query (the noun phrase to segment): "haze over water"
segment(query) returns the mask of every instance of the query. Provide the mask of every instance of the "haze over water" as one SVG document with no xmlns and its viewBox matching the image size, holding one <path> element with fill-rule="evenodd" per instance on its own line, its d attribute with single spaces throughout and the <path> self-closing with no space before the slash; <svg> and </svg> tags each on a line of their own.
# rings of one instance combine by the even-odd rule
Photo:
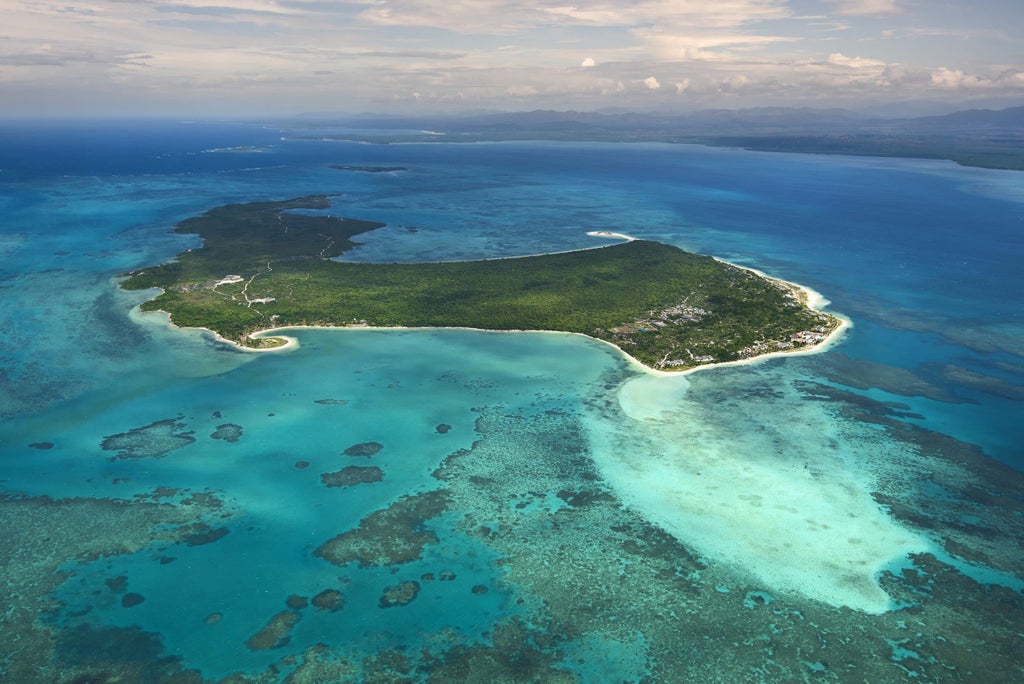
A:
<svg viewBox="0 0 1024 684">
<path fill-rule="evenodd" d="M 1021 521 L 1024 378 L 1024 202 L 1018 173 L 958 167 L 948 162 L 768 154 L 680 145 L 547 143 L 377 145 L 285 139 L 275 128 L 224 124 L 11 125 L 0 131 L 0 416 L 0 485 L 8 613 L 0 623 L 0 673 L 14 681 L 63 681 L 98 673 L 151 682 L 188 669 L 213 682 L 236 673 L 261 681 L 476 681 L 511 676 L 523 681 L 933 681 L 951 672 L 980 681 L 1010 681 L 1023 673 L 1011 657 L 1024 630 Z M 596 246 L 588 231 L 622 232 L 709 254 L 815 288 L 854 324 L 829 352 L 667 378 L 647 376 L 611 347 L 579 336 L 458 331 L 296 331 L 299 348 L 281 353 L 240 353 L 199 332 L 170 329 L 161 316 L 132 313 L 145 295 L 118 291 L 115 275 L 168 260 L 199 242 L 167 231 L 178 221 L 224 203 L 282 199 L 311 194 L 332 195 L 332 215 L 386 222 L 345 259 L 391 262 L 507 257 Z M 405 167 L 385 174 L 338 169 L 333 165 Z"/>
</svg>

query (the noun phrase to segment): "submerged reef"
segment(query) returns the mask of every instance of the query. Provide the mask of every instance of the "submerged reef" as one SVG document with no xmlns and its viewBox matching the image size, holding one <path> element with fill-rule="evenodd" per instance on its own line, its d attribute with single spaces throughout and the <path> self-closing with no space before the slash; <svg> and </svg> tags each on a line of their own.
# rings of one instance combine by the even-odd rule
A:
<svg viewBox="0 0 1024 684">
<path fill-rule="evenodd" d="M 312 605 L 318 609 L 323 611 L 334 612 L 343 608 L 345 603 L 344 595 L 339 591 L 335 589 L 325 589 L 313 597 L 311 601 Z"/>
<path fill-rule="evenodd" d="M 448 484 L 454 509 L 465 511 L 464 529 L 502 553 L 506 581 L 524 590 L 532 625 L 543 625 L 542 633 L 529 633 L 550 652 L 562 654 L 599 647 L 633 668 L 622 679 L 632 681 L 703 681 L 729 674 L 731 681 L 892 681 L 911 677 L 918 681 L 945 681 L 949 676 L 986 681 L 1010 681 L 1024 672 L 1012 655 L 1024 618 L 1024 593 L 1004 587 L 983 584 L 928 553 L 913 555 L 911 567 L 883 574 L 880 581 L 898 609 L 874 615 L 770 591 L 741 569 L 699 559 L 682 543 L 621 506 L 589 463 L 587 440 L 573 416 L 548 412 L 522 416 L 483 411 L 477 429 L 484 437 L 470 450 L 453 454 L 435 475 Z M 1020 474 L 1008 475 L 998 463 L 988 463 L 965 480 L 960 492 L 949 499 L 952 513 L 979 512 L 971 502 L 981 487 L 1003 503 L 975 524 L 975 537 L 963 540 L 973 548 L 999 546 L 1005 554 L 991 565 L 1003 568 L 1011 556 L 1021 562 Z M 950 443 L 939 444 L 902 422 L 917 450 L 919 463 L 898 480 L 906 464 L 892 464 L 896 478 L 883 477 L 889 497 L 910 508 L 930 500 L 904 488 L 928 466 L 934 473 L 936 446 L 944 452 L 939 458 L 961 463 L 974 449 Z M 963 519 L 914 508 L 920 519 L 910 525 L 950 540 L 962 534 Z M 853 408 L 842 396 L 835 396 L 837 410 Z M 565 505 L 552 503 L 559 492 Z M 949 476 L 967 474 L 954 467 Z"/>
<path fill-rule="evenodd" d="M 358 563 L 361 567 L 399 565 L 419 559 L 424 547 L 438 542 L 438 535 L 426 526 L 426 522 L 444 512 L 448 503 L 448 493 L 441 489 L 404 497 L 386 509 L 373 513 L 362 520 L 357 528 L 337 535 L 315 550 L 316 555 L 336 565 L 342 566 L 352 562 Z"/>
<path fill-rule="evenodd" d="M 1007 573 L 1018 573 L 1021 567 L 1024 536 L 1024 474 L 986 455 L 977 447 L 906 421 L 901 407 L 820 383 L 806 382 L 799 385 L 809 400 L 825 402 L 837 407 L 844 418 L 878 426 L 889 438 L 910 446 L 907 454 L 899 464 L 877 464 L 883 484 L 872 495 L 892 516 L 940 541 L 943 548 L 954 557 Z"/>
<path fill-rule="evenodd" d="M 326 487 L 348 487 L 360 484 L 379 482 L 384 478 L 384 472 L 379 468 L 375 466 L 348 466 L 338 471 L 329 473 L 325 473 L 321 475 L 321 480 Z"/>
<path fill-rule="evenodd" d="M 880 469 L 874 495 L 897 520 L 936 541 L 935 550 L 916 554 L 879 574 L 878 584 L 893 601 L 892 610 L 871 614 L 775 589 L 740 566 L 705 557 L 627 506 L 599 470 L 586 419 L 543 393 L 515 408 L 493 405 L 475 407 L 474 442 L 443 457 L 429 480 L 437 487 L 380 504 L 311 552 L 333 577 L 318 585 L 293 586 L 228 647 L 272 659 L 272 664 L 218 680 L 230 684 L 327 681 L 434 682 L 459 681 L 736 681 L 1017 681 L 1024 673 L 1016 654 L 1024 624 L 1024 593 L 971 570 L 982 564 L 1012 579 L 1023 563 L 1021 475 L 987 459 L 975 448 L 911 424 L 900 408 L 827 385 L 796 379 L 788 390 L 766 379 L 747 381 L 748 394 L 770 404 L 782 390 L 801 392 L 804 401 L 872 425 L 906 448 L 900 461 Z M 165 543 L 187 544 L 198 535 L 215 536 L 224 507 L 215 497 L 169 489 L 130 503 L 2 498 L 0 508 L 24 533 L 13 541 L 25 547 L 2 566 L 14 583 L 11 619 L 0 625 L 0 647 L 14 655 L 0 670 L 11 681 L 214 682 L 165 650 L 161 636 L 141 628 L 104 627 L 73 620 L 51 594 L 64 579 L 57 567 L 68 554 L 90 558 L 151 548 L 155 563 Z M 486 636 L 463 634 L 450 627 L 417 632 L 415 648 L 398 646 L 381 631 L 358 643 L 326 637 L 314 645 L 301 641 L 326 620 L 360 620 L 368 606 L 383 619 L 415 620 L 455 596 L 469 612 L 477 601 L 490 601 Z M 153 603 L 127 574 L 101 573 L 97 586 L 127 614 L 138 615 Z M 224 631 L 238 617 L 210 606 L 196 607 L 196 625 Z M 452 549 L 488 554 L 486 577 Z M 24 523 L 61 522 L 45 541 Z M 633 375 L 622 369 L 607 374 L 600 384 L 617 387 Z M 600 411 L 620 411 L 613 397 L 593 397 Z M 294 454 L 281 460 L 296 477 L 309 477 L 293 470 Z M 18 651 L 20 638 L 31 638 L 35 649 Z M 38 605 L 54 617 L 38 619 Z M 421 429 L 433 435 L 433 421 Z"/>
<path fill-rule="evenodd" d="M 65 563 L 86 563 L 137 552 L 161 544 L 185 541 L 192 526 L 224 512 L 220 501 L 197 499 L 189 506 L 143 501 L 77 498 L 20 497 L 0 492 L 0 516 L 5 522 L 5 552 L 0 564 L 4 580 L 0 585 L 0 600 L 6 608 L 0 627 L 0 679 L 12 682 L 164 682 L 180 676 L 180 681 L 201 681 L 197 673 L 188 674 L 181 661 L 165 653 L 159 636 L 141 629 L 92 626 L 85 624 L 65 628 L 59 618 L 62 606 L 52 594 L 70 575 Z M 139 604 L 144 597 L 128 590 L 127 578 L 113 577 L 107 585 L 112 593 L 124 596 L 119 600 L 126 609 Z"/>
<path fill-rule="evenodd" d="M 301 618 L 300 612 L 289 610 L 280 612 L 273 616 L 263 628 L 247 640 L 246 645 L 250 650 L 263 650 L 281 648 L 289 643 L 291 636 L 291 631 Z"/>
<path fill-rule="evenodd" d="M 192 431 L 184 431 L 185 425 L 179 418 L 160 420 L 148 425 L 132 429 L 126 432 L 108 436 L 103 439 L 102 446 L 103 450 L 119 452 L 112 459 L 160 458 L 171 452 L 189 445 L 196 441 Z"/>
<path fill-rule="evenodd" d="M 367 457 L 371 457 L 377 454 L 383 449 L 383 445 L 378 442 L 366 442 L 353 445 L 345 449 L 342 453 L 348 456 Z"/>
<path fill-rule="evenodd" d="M 215 542 L 227 535 L 230 531 L 225 527 L 219 527 L 215 528 L 205 523 L 196 523 L 188 527 L 189 534 L 182 540 L 189 546 L 199 546 Z"/>
<path fill-rule="evenodd" d="M 413 580 L 407 580 L 395 585 L 391 585 L 385 588 L 379 602 L 380 608 L 387 608 L 407 605 L 413 601 L 419 593 L 421 587 L 419 583 Z"/>
<path fill-rule="evenodd" d="M 217 426 L 215 430 L 210 436 L 214 439 L 224 440 L 226 442 L 232 443 L 236 442 L 241 438 L 243 430 L 241 425 L 226 423 Z"/>
</svg>

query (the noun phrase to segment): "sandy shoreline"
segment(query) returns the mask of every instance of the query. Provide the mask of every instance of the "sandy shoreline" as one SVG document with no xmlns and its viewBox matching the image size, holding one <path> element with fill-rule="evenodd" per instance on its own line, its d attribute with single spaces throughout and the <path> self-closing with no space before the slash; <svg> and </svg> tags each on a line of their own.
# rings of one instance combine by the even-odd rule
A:
<svg viewBox="0 0 1024 684">
<path fill-rule="evenodd" d="M 249 336 L 264 339 L 276 338 L 286 340 L 282 346 L 262 349 L 248 348 L 215 334 L 216 338 L 241 350 L 249 352 L 274 352 L 297 348 L 299 343 L 297 338 L 281 334 L 290 330 L 372 330 L 376 331 L 445 330 L 458 330 L 484 333 L 501 334 L 529 333 L 540 334 L 577 335 L 612 347 L 625 357 L 632 366 L 647 374 L 662 377 L 679 377 L 703 370 L 722 367 L 752 365 L 768 359 L 786 356 L 797 356 L 821 353 L 834 346 L 844 331 L 853 325 L 846 317 L 832 313 L 828 314 L 839 320 L 839 325 L 822 341 L 812 346 L 774 351 L 749 358 L 732 361 L 712 363 L 676 371 L 669 371 L 652 368 L 644 364 L 614 343 L 577 332 L 546 330 L 493 330 L 459 326 L 427 327 L 392 326 L 386 327 L 364 326 L 294 325 L 268 329 L 254 333 Z M 808 288 L 808 292 L 822 299 L 819 294 Z"/>
<path fill-rule="evenodd" d="M 250 348 L 223 337 L 210 329 L 201 328 L 214 336 L 217 341 L 230 345 L 241 351 L 254 353 L 281 352 L 297 349 L 300 343 L 297 338 L 282 333 L 292 330 L 360 330 L 388 331 L 431 330 L 459 330 L 484 333 L 502 334 L 519 333 L 577 335 L 613 347 L 634 367 L 645 374 L 662 377 L 677 377 L 708 369 L 732 366 L 752 365 L 768 359 L 786 356 L 797 356 L 821 353 L 835 345 L 845 331 L 852 326 L 852 322 L 844 316 L 828 312 L 840 322 L 822 341 L 812 346 L 774 351 L 745 359 L 707 364 L 676 371 L 667 371 L 649 367 L 612 342 L 581 333 L 568 331 L 538 330 L 495 330 L 456 326 L 434 327 L 420 327 L 398 326 L 380 327 L 361 325 L 334 326 L 328 325 L 294 325 L 271 328 L 253 333 L 249 336 L 258 339 L 281 339 L 285 342 L 277 347 L 259 348 Z M 817 305 L 828 301 L 813 289 L 789 283 L 805 292 L 808 297 L 809 306 L 816 311 L 820 311 Z M 178 328 L 167 315 L 168 325 Z"/>
</svg>

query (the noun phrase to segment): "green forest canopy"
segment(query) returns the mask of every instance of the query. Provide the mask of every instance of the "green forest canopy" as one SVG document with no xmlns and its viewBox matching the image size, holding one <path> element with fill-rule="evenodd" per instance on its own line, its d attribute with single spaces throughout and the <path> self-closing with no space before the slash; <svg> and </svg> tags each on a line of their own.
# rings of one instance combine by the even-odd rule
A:
<svg viewBox="0 0 1024 684">
<path fill-rule="evenodd" d="M 179 223 L 174 232 L 199 234 L 204 246 L 182 253 L 172 262 L 128 274 L 121 286 L 131 290 L 159 287 L 164 292 L 142 305 L 143 310 L 167 310 L 176 326 L 207 328 L 236 343 L 254 347 L 274 345 L 280 341 L 250 337 L 257 331 L 290 325 L 464 327 L 492 330 L 547 330 L 582 333 L 614 343 L 648 366 L 681 370 L 705 363 L 727 361 L 818 341 L 839 323 L 834 317 L 807 308 L 797 289 L 714 259 L 655 242 L 637 240 L 593 249 L 529 257 L 473 261 L 407 264 L 356 263 L 333 260 L 356 245 L 352 237 L 382 227 L 381 223 L 294 212 L 331 207 L 327 196 L 309 196 L 282 201 L 225 205 Z"/>
</svg>

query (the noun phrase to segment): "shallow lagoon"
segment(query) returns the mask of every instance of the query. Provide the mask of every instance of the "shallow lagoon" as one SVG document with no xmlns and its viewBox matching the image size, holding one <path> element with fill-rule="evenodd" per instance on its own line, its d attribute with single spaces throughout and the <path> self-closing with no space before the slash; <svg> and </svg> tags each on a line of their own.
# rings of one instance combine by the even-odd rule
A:
<svg viewBox="0 0 1024 684">
<path fill-rule="evenodd" d="M 507 677 L 537 681 L 739 681 L 940 679 L 949 673 L 996 681 L 1021 675 L 1012 654 L 1022 629 L 1020 479 L 1022 431 L 1021 210 L 1012 175 L 931 162 L 775 155 L 668 145 L 515 144 L 375 146 L 281 140 L 271 128 L 165 126 L 121 136 L 110 130 L 69 131 L 0 160 L 3 208 L 2 471 L 8 613 L 0 625 L 1 672 L 17 681 L 55 681 L 90 675 L 152 682 L 186 670 L 213 682 L 238 672 L 253 681 L 469 681 Z M 660 380 L 643 376 L 610 347 L 577 336 L 436 331 L 300 331 L 297 350 L 243 355 L 194 332 L 171 330 L 157 317 L 132 317 L 138 297 L 117 291 L 114 274 L 167 259 L 193 243 L 165 232 L 178 220 L 226 202 L 313 194 L 336 195 L 335 213 L 389 223 L 351 254 L 356 259 L 388 261 L 509 256 L 590 246 L 589 230 L 621 231 L 720 256 L 818 289 L 855 325 L 831 352 Z M 379 469 L 380 480 L 332 487 L 320 476 L 353 467 Z M 406 172 L 381 174 L 331 169 L 332 164 L 405 166 Z M 371 456 L 346 456 L 345 449 L 374 441 L 382 447 Z M 339 564 L 317 552 L 338 537 Z M 339 591 L 342 604 L 311 600 L 325 590 Z M 262 152 L 203 152 L 248 145 Z"/>
</svg>

